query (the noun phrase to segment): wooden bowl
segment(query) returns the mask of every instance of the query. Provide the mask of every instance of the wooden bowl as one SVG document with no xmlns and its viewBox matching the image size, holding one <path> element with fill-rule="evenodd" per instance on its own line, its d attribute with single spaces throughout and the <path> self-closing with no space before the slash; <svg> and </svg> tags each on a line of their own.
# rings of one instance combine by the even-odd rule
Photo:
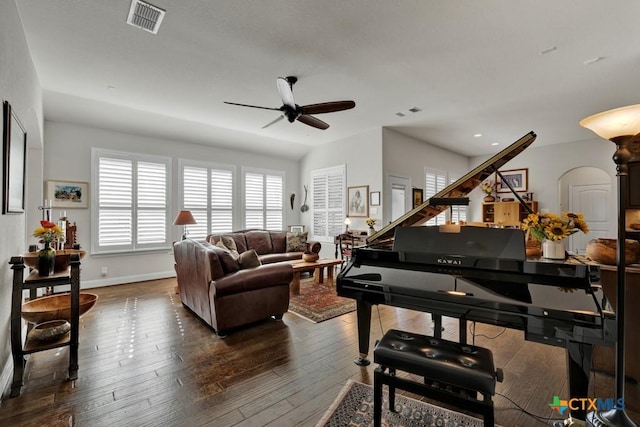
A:
<svg viewBox="0 0 640 427">
<path fill-rule="evenodd" d="M 617 261 L 616 250 L 617 252 L 617 239 L 612 239 L 598 238 L 589 241 L 586 248 L 586 255 L 594 261 L 607 265 L 616 265 Z M 640 242 L 636 240 L 626 239 L 625 246 L 625 264 L 628 265 L 637 263 L 640 255 Z"/>
<path fill-rule="evenodd" d="M 42 341 L 52 341 L 57 339 L 71 330 L 71 326 L 68 321 L 59 319 L 60 320 L 54 320 L 38 324 L 30 331 L 29 336 L 37 340 Z"/>
<path fill-rule="evenodd" d="M 318 260 L 319 258 L 319 254 L 315 253 L 303 253 L 302 257 L 303 261 L 308 262 L 314 262 Z"/>
<path fill-rule="evenodd" d="M 71 321 L 71 299 L 69 293 L 65 293 L 38 298 L 24 303 L 22 306 L 22 316 L 26 321 L 37 324 L 54 320 L 64 320 Z M 80 301 L 80 317 L 88 311 L 97 303 L 98 296 L 90 293 L 80 293 L 79 297 Z"/>
<path fill-rule="evenodd" d="M 70 258 L 72 254 L 78 254 L 81 260 L 85 255 L 86 251 L 78 249 L 66 249 L 62 250 L 56 250 L 55 262 L 55 266 L 54 268 L 55 272 L 65 271 L 70 265 Z M 38 270 L 38 251 L 33 252 L 29 252 L 23 255 L 24 264 L 34 269 Z"/>
</svg>

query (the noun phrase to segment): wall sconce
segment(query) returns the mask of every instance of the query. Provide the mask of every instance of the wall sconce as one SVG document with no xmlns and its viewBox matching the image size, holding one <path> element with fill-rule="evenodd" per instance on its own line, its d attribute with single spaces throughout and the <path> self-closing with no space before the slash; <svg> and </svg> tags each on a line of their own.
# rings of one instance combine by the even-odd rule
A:
<svg viewBox="0 0 640 427">
<path fill-rule="evenodd" d="M 194 218 L 189 210 L 181 210 L 177 215 L 173 223 L 175 225 L 183 225 L 183 231 L 182 240 L 185 240 L 187 235 L 187 227 L 185 226 L 192 224 L 197 224 Z"/>
<path fill-rule="evenodd" d="M 344 221 L 344 223 L 346 227 L 345 232 L 348 232 L 349 230 L 349 226 L 351 225 L 351 221 L 349 217 L 346 217 Z"/>
<path fill-rule="evenodd" d="M 625 371 L 624 367 L 625 357 L 624 341 L 625 337 L 624 319 L 625 313 L 625 285 L 626 281 L 625 244 L 625 224 L 626 200 L 628 189 L 628 163 L 631 157 L 628 147 L 630 143 L 640 140 L 640 104 L 607 111 L 590 116 L 580 121 L 580 125 L 591 130 L 599 136 L 610 140 L 616 144 L 616 150 L 612 158 L 617 165 L 618 189 L 618 217 L 617 262 L 616 319 L 617 330 L 615 376 L 616 393 L 615 400 L 624 399 Z M 613 426 L 620 427 L 636 425 L 621 408 L 604 412 L 600 411 L 589 412 L 586 417 L 587 426 Z"/>
</svg>

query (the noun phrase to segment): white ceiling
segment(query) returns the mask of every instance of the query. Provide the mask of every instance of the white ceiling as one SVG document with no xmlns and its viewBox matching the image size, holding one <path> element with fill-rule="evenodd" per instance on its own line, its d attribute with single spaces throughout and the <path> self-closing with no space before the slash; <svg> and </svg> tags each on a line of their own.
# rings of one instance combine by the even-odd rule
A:
<svg viewBox="0 0 640 427">
<path fill-rule="evenodd" d="M 420 0 L 226 0 L 151 0 L 167 12 L 157 36 L 125 24 L 131 0 L 16 0 L 31 53 L 44 93 L 45 118 L 141 134 L 298 158 L 317 145 L 384 126 L 465 155 L 493 154 L 532 129 L 539 135 L 535 146 L 594 138 L 591 132 L 578 126 L 579 119 L 596 112 L 640 102 L 640 2 L 636 0 Z M 266 129 L 260 128 L 277 117 L 279 112 L 226 105 L 223 100 L 279 108 L 281 103 L 276 87 L 276 76 L 298 76 L 293 92 L 299 105 L 352 98 L 356 109 L 317 116 L 332 126 L 324 131 L 284 120 Z M 421 113 L 407 111 L 419 106 Z"/>
</svg>

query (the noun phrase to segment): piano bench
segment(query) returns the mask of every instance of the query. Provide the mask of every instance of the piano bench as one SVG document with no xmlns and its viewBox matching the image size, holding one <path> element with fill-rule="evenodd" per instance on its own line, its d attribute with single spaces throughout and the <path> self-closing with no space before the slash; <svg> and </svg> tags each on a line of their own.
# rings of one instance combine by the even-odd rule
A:
<svg viewBox="0 0 640 427">
<path fill-rule="evenodd" d="M 485 426 L 494 426 L 494 414 L 492 397 L 495 393 L 496 380 L 502 381 L 502 371 L 494 369 L 492 352 L 485 348 L 392 329 L 386 332 L 374 349 L 374 362 L 379 364 L 374 373 L 374 427 L 381 426 L 382 402 L 382 387 L 385 383 L 389 388 L 389 411 L 395 411 L 395 389 L 399 388 L 419 395 L 468 410 L 483 416 Z M 424 384 L 411 379 L 395 376 L 397 370 L 424 377 Z M 483 396 L 482 400 L 477 399 L 478 392 Z"/>
</svg>

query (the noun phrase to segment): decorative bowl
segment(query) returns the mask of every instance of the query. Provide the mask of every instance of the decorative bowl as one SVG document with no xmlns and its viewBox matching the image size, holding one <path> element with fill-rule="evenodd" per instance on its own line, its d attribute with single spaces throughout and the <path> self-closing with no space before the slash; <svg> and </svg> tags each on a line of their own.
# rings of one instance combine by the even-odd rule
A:
<svg viewBox="0 0 640 427">
<path fill-rule="evenodd" d="M 61 336 L 70 331 L 71 327 L 70 323 L 65 320 L 59 319 L 41 323 L 34 326 L 29 335 L 33 338 L 40 341 L 50 341 L 58 339 Z"/>
<path fill-rule="evenodd" d="M 70 265 L 70 258 L 72 254 L 79 254 L 80 260 L 85 256 L 86 252 L 85 250 L 75 249 L 65 249 L 63 250 L 56 250 L 55 261 L 55 266 L 54 268 L 55 272 L 65 271 Z M 28 252 L 23 255 L 24 264 L 34 269 L 38 270 L 38 251 L 33 252 Z"/>
<path fill-rule="evenodd" d="M 586 249 L 586 255 L 594 261 L 607 265 L 616 265 L 617 261 L 617 239 L 610 239 L 600 238 L 598 239 L 593 239 L 588 242 Z M 640 255 L 640 241 L 630 239 L 626 239 L 625 246 L 625 262 L 627 265 L 637 263 Z"/>
<path fill-rule="evenodd" d="M 502 201 L 505 202 L 512 202 L 516 199 L 512 198 L 503 198 Z"/>
<path fill-rule="evenodd" d="M 319 254 L 315 253 L 303 253 L 302 258 L 305 262 L 314 262 L 318 260 L 319 258 Z"/>
<path fill-rule="evenodd" d="M 22 316 L 26 321 L 37 324 L 54 320 L 64 320 L 71 321 L 71 299 L 69 293 L 60 294 L 42 297 L 25 302 L 22 306 Z M 94 306 L 98 299 L 97 295 L 89 293 L 80 293 L 79 297 L 80 301 L 80 317 L 88 311 Z"/>
</svg>

